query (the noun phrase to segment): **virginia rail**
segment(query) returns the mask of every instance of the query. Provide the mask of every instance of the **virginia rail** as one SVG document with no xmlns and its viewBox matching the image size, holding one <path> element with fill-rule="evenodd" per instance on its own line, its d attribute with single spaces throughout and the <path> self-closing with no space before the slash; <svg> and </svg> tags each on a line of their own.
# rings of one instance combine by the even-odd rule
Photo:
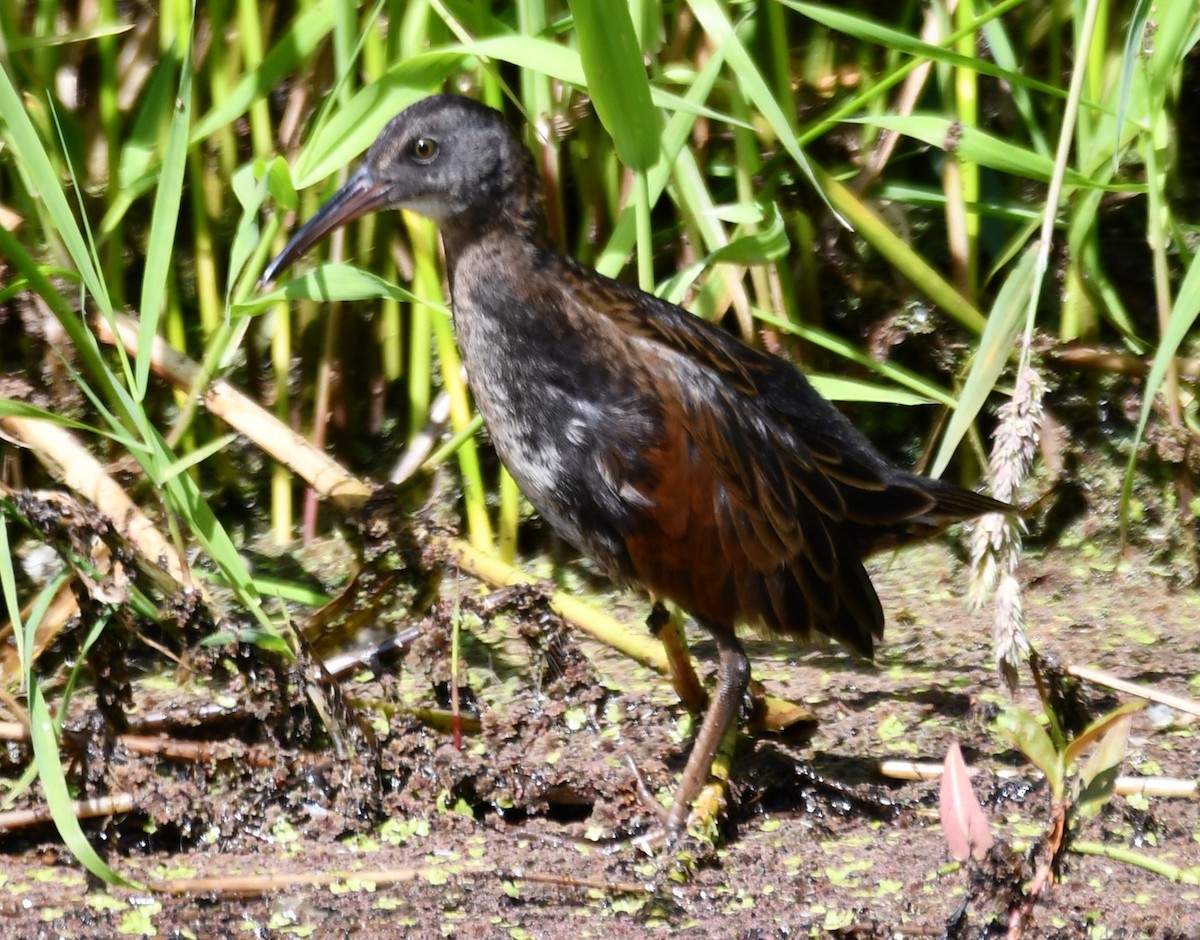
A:
<svg viewBox="0 0 1200 940">
<path fill-rule="evenodd" d="M 861 559 L 875 550 L 935 532 L 950 522 L 1013 507 L 947 483 L 909 473 L 890 464 L 794 367 L 667 302 L 599 274 L 557 251 L 547 237 L 540 183 L 532 156 L 496 110 L 459 96 L 433 96 L 406 109 L 384 128 L 356 172 L 265 269 L 266 282 L 330 231 L 370 211 L 406 207 L 437 222 L 444 242 L 456 332 L 472 392 L 498 454 L 524 493 L 557 532 L 618 581 L 636 583 L 686 609 L 714 638 L 719 657 L 716 686 L 666 820 L 668 835 L 682 831 L 692 802 L 706 782 L 716 751 L 739 712 L 751 667 L 734 629 L 740 622 L 803 641 L 823 633 L 868 658 L 884 627 L 883 611 Z"/>
</svg>

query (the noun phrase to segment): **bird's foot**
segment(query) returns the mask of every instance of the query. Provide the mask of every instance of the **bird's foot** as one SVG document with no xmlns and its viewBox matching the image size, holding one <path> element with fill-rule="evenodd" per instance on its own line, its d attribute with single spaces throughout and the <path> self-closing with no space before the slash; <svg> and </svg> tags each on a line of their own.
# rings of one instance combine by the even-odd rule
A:
<svg viewBox="0 0 1200 940">
<path fill-rule="evenodd" d="M 639 799 L 643 806 L 657 818 L 657 824 L 629 840 L 629 844 L 649 855 L 673 851 L 685 841 L 691 840 L 710 847 L 716 844 L 720 835 L 719 830 L 726 808 L 727 784 L 722 780 L 716 778 L 703 787 L 690 807 L 665 807 L 653 794 L 639 768 L 630 756 L 626 755 L 626 763 L 635 780 Z"/>
<path fill-rule="evenodd" d="M 688 883 L 697 869 L 709 866 L 717 862 L 717 844 L 701 837 L 692 828 L 676 829 L 664 824 L 653 828 L 630 840 L 627 844 L 653 860 L 657 873 L 654 879 L 659 885 L 676 885 Z"/>
<path fill-rule="evenodd" d="M 644 776 L 631 755 L 626 754 L 625 759 L 627 767 L 634 778 L 638 797 L 643 807 L 654 814 L 661 827 L 667 827 L 669 820 L 669 814 L 667 809 L 656 797 L 651 791 Z"/>
</svg>

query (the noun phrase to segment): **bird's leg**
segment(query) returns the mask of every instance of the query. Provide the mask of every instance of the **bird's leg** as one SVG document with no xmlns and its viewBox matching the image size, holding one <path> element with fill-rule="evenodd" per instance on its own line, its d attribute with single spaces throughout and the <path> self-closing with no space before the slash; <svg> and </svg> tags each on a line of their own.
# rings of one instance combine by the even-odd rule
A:
<svg viewBox="0 0 1200 940">
<path fill-rule="evenodd" d="M 651 634 L 662 642 L 667 660 L 670 681 L 679 698 L 692 715 L 697 715 L 704 711 L 706 703 L 706 695 L 694 669 L 678 615 L 672 612 L 661 602 L 656 601 L 647 620 L 647 626 Z"/>
<path fill-rule="evenodd" d="M 678 833 L 685 828 L 692 804 L 706 783 L 715 757 L 727 732 L 735 724 L 750 677 L 750 662 L 731 628 L 701 621 L 716 641 L 719 656 L 716 686 L 675 795 L 666 823 L 669 832 Z"/>
</svg>

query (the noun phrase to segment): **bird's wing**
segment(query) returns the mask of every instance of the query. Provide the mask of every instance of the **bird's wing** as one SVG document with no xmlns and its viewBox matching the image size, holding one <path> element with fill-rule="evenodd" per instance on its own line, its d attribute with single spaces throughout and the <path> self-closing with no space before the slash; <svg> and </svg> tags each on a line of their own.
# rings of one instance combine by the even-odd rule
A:
<svg viewBox="0 0 1200 940">
<path fill-rule="evenodd" d="M 645 473 L 635 484 L 641 508 L 625 537 L 631 563 L 640 580 L 699 615 L 727 626 L 741 620 L 805 640 L 819 633 L 830 636 L 869 656 L 874 638 L 882 634 L 883 614 L 860 558 L 861 551 L 846 519 L 843 494 L 806 449 L 759 415 L 747 414 L 743 402 L 726 388 L 676 370 L 662 360 L 653 372 L 663 401 L 658 437 L 641 455 Z"/>
<path fill-rule="evenodd" d="M 624 537 L 634 575 L 654 592 L 674 599 L 695 614 L 721 625 L 744 621 L 799 638 L 825 634 L 868 656 L 883 628 L 883 613 L 862 563 L 861 527 L 866 523 L 911 517 L 929 508 L 931 501 L 918 487 L 893 485 L 884 475 L 887 466 L 870 451 L 866 458 L 840 447 L 847 423 L 790 365 L 756 351 L 674 307 L 617 285 L 591 283 L 571 300 L 615 321 L 617 335 L 636 346 L 627 359 L 630 376 L 659 407 L 653 439 L 641 442 L 637 473 L 631 474 L 625 455 L 598 447 L 596 457 L 602 479 L 622 481 L 633 498 Z M 802 403 L 819 410 L 816 416 L 804 414 Z"/>
<path fill-rule="evenodd" d="M 933 508 L 935 500 L 907 475 L 888 467 L 869 442 L 838 409 L 820 395 L 796 367 L 782 359 L 746 345 L 722 329 L 657 298 L 605 278 L 606 297 L 593 305 L 615 321 L 624 334 L 639 337 L 667 361 L 680 360 L 694 367 L 692 375 L 706 378 L 727 397 L 726 415 L 737 427 L 739 417 L 752 415 L 761 428 L 756 434 L 759 444 L 793 455 L 797 483 L 828 518 L 872 525 L 895 523 L 922 515 Z"/>
</svg>

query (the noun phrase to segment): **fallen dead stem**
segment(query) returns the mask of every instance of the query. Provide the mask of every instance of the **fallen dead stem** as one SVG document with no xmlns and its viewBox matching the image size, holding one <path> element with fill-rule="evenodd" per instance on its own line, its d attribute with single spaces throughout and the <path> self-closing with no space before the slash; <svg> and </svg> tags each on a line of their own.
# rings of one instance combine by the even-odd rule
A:
<svg viewBox="0 0 1200 940">
<path fill-rule="evenodd" d="M 131 500 L 125 490 L 105 469 L 71 431 L 46 421 L 9 416 L 0 418 L 0 427 L 12 441 L 28 449 L 43 466 L 69 489 L 82 497 L 111 522 L 113 528 L 136 552 L 140 568 L 164 593 L 173 594 L 181 590 L 196 594 L 209 610 L 215 622 L 219 622 L 219 614 L 205 586 L 195 579 L 170 540 L 163 535 L 153 521 Z M 79 610 L 70 582 L 62 584 L 39 624 L 33 648 L 35 659 Z M 91 561 L 100 569 L 110 569 L 113 563 L 109 546 L 101 543 L 93 551 Z M 13 675 L 17 659 L 15 649 L 6 647 L 0 657 L 0 676 Z M 33 494 L 46 503 L 57 503 L 66 507 L 67 498 L 59 492 Z M 0 487 L 0 491 L 12 496 L 13 490 Z"/>
<path fill-rule="evenodd" d="M 1066 667 L 1066 672 L 1075 677 L 1094 684 L 1103 686 L 1160 704 L 1200 718 L 1200 702 L 1142 685 L 1123 679 L 1105 671 L 1085 666 L 1071 665 Z"/>
<path fill-rule="evenodd" d="M 1195 779 L 1159 776 L 1135 776 L 1124 775 L 1117 777 L 1113 791 L 1120 796 L 1141 795 L 1177 799 L 1197 799 L 1200 795 L 1200 789 Z M 943 767 L 941 763 L 900 760 L 890 760 L 879 763 L 878 770 L 879 774 L 890 779 L 927 782 L 937 780 L 943 773 Z M 987 772 L 1001 781 L 1023 777 L 1040 779 L 1043 775 L 1033 767 L 1024 772 L 1010 768 L 999 767 L 983 771 L 978 768 L 967 768 L 970 775 Z"/>
<path fill-rule="evenodd" d="M 214 762 L 233 759 L 257 768 L 266 768 L 278 765 L 280 758 L 279 748 L 224 741 L 214 742 L 192 741 L 160 735 L 122 734 L 114 737 L 114 743 L 122 746 L 132 753 L 193 763 Z M 29 740 L 28 728 L 18 722 L 0 722 L 0 740 L 26 744 Z"/>
<path fill-rule="evenodd" d="M 352 475 L 326 454 L 308 444 L 304 438 L 223 380 L 215 380 L 204 390 L 202 398 L 205 408 L 251 440 L 266 453 L 289 468 L 341 511 L 349 512 L 362 506 L 372 493 L 370 486 Z M 151 350 L 151 367 L 155 373 L 178 389 L 190 389 L 199 378 L 201 366 L 177 351 L 159 337 L 155 337 Z M 138 354 L 138 323 L 132 318 L 118 314 L 115 319 L 122 343 L 131 355 Z M 103 317 L 94 321 L 98 340 L 113 345 L 116 340 Z"/>
<path fill-rule="evenodd" d="M 155 524 L 129 497 L 126 491 L 91 454 L 71 431 L 47 421 L 20 417 L 0 417 L 0 427 L 22 446 L 28 448 L 50 473 L 71 490 L 84 498 L 108 517 L 121 535 L 155 566 L 165 572 L 175 583 L 200 592 L 207 602 L 208 595 L 203 585 L 195 579 L 170 540 L 164 537 Z"/>
<path fill-rule="evenodd" d="M 479 863 L 451 873 L 442 867 L 404 868 L 369 870 L 281 873 L 265 875 L 239 875 L 215 876 L 146 882 L 150 890 L 169 895 L 205 895 L 228 899 L 259 896 L 298 886 L 314 886 L 325 887 L 344 884 L 369 884 L 373 886 L 414 882 L 423 879 L 439 882 L 447 878 L 460 881 L 479 875 L 488 875 L 504 880 L 599 891 L 609 894 L 651 894 L 653 889 L 645 885 L 632 882 L 609 882 L 603 880 L 527 872 L 519 870 L 503 871 L 488 863 Z"/>
<path fill-rule="evenodd" d="M 205 742 L 184 740 L 160 735 L 122 734 L 115 737 L 114 742 L 133 754 L 195 764 L 235 761 L 239 764 L 261 769 L 278 766 L 282 756 L 277 748 L 244 744 L 234 741 Z M 133 812 L 136 808 L 134 797 L 128 794 L 111 794 L 72 802 L 73 813 L 77 819 L 119 815 Z M 31 808 L 0 813 L 0 834 L 51 822 L 52 816 L 47 804 Z M 18 722 L 0 722 L 0 740 L 15 743 L 29 743 L 28 727 Z M 289 755 L 288 759 L 296 761 L 299 755 Z"/>
<path fill-rule="evenodd" d="M 1083 370 L 1140 377 L 1149 373 L 1152 364 L 1148 358 L 1107 349 L 1077 345 L 1055 346 L 1049 350 L 1050 357 L 1057 362 Z M 1176 357 L 1175 362 L 1181 378 L 1195 382 L 1200 376 L 1200 359 Z"/>
<path fill-rule="evenodd" d="M 74 801 L 70 804 L 75 818 L 83 819 L 123 815 L 132 812 L 135 807 L 134 797 L 130 794 L 110 794 L 105 796 Z M 43 825 L 51 822 L 53 817 L 48 806 L 44 804 L 30 809 L 14 810 L 0 813 L 0 833 L 10 833 L 26 828 Z"/>
<path fill-rule="evenodd" d="M 297 886 L 329 886 L 341 884 L 362 884 L 379 885 L 407 883 L 423 879 L 439 883 L 448 878 L 495 874 L 495 867 L 489 864 L 467 865 L 450 875 L 444 867 L 406 868 L 367 870 L 280 873 L 267 875 L 236 875 L 190 878 L 165 881 L 148 881 L 147 886 L 153 891 L 169 895 L 207 895 L 225 899 L 254 897 Z"/>
<path fill-rule="evenodd" d="M 514 870 L 507 872 L 497 872 L 498 876 L 507 880 L 602 891 L 611 894 L 638 894 L 647 895 L 653 893 L 653 888 L 646 885 L 630 882 L 608 882 L 604 880 L 526 872 L 522 870 Z"/>
</svg>

